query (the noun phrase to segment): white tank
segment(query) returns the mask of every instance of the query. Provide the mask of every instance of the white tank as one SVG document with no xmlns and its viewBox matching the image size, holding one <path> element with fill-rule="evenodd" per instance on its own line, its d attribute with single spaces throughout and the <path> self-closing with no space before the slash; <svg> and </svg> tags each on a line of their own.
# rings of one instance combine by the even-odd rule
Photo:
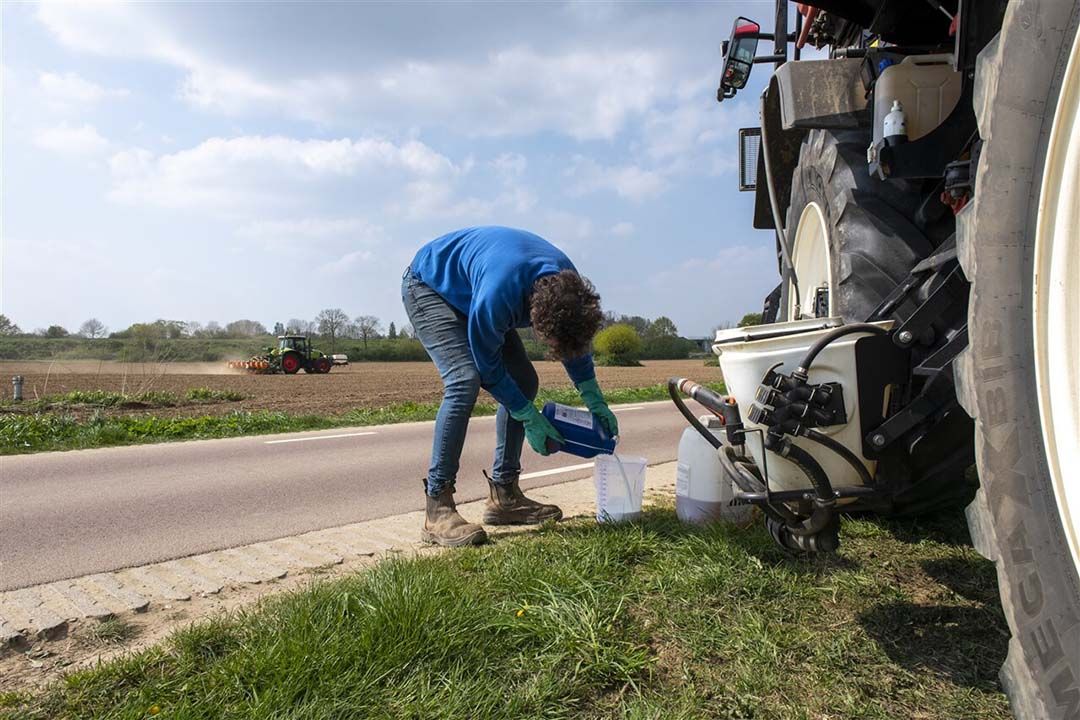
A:
<svg viewBox="0 0 1080 720">
<path fill-rule="evenodd" d="M 744 505 L 732 506 L 733 492 L 732 484 L 721 466 L 716 449 L 691 426 L 683 432 L 678 448 L 676 480 L 676 512 L 679 519 L 684 522 L 701 524 L 722 521 L 743 524 L 750 520 L 753 507 Z M 709 417 L 701 420 L 717 438 L 722 438 L 723 431 L 717 418 Z"/>
<path fill-rule="evenodd" d="M 813 318 L 803 320 L 718 331 L 713 349 L 719 356 L 719 362 L 728 391 L 738 402 L 746 429 L 750 431 L 765 428 L 750 421 L 748 415 L 763 376 L 774 365 L 782 373 L 791 373 L 813 343 L 843 322 L 841 318 Z M 873 476 L 877 462 L 862 456 L 862 442 L 854 347 L 857 340 L 870 333 L 856 333 L 840 337 L 822 350 L 810 370 L 810 383 L 838 382 L 843 388 L 847 423 L 818 429 L 855 452 Z M 820 463 L 834 486 L 862 485 L 859 475 L 838 455 L 805 438 L 797 438 L 793 442 L 811 454 Z M 771 490 L 792 490 L 809 488 L 810 483 L 803 471 L 786 459 L 768 450 L 767 463 Z M 746 447 L 760 468 L 766 452 L 762 446 L 761 433 L 747 432 Z M 892 321 L 873 323 L 884 329 L 890 329 Z"/>
</svg>

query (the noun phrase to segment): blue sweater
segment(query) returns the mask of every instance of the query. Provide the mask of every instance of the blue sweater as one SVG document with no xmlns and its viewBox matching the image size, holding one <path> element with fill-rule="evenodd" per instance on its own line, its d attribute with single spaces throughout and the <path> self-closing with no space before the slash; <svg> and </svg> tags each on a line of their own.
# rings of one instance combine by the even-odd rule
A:
<svg viewBox="0 0 1080 720">
<path fill-rule="evenodd" d="M 530 327 L 530 293 L 535 280 L 565 269 L 577 270 L 567 256 L 553 245 L 537 235 L 521 230 L 496 226 L 483 226 L 458 230 L 433 240 L 418 251 L 410 266 L 414 275 L 467 317 L 468 340 L 482 384 L 498 402 L 514 412 L 523 409 L 529 402 L 508 373 L 502 360 L 502 349 L 506 334 L 513 329 Z M 576 385 L 595 376 L 591 354 L 564 362 L 568 375 Z"/>
</svg>

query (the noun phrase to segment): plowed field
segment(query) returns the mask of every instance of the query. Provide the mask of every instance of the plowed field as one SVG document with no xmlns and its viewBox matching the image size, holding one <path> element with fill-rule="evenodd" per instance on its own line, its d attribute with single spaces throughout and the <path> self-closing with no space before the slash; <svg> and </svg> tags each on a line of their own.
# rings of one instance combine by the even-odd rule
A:
<svg viewBox="0 0 1080 720">
<path fill-rule="evenodd" d="M 3 397 L 10 398 L 10 377 L 17 374 L 24 376 L 24 397 L 28 399 L 77 391 L 103 390 L 133 394 L 148 391 L 168 391 L 182 397 L 189 389 L 201 387 L 237 391 L 246 397 L 240 401 L 151 409 L 109 409 L 107 413 L 144 413 L 162 416 L 217 414 L 238 410 L 274 410 L 325 415 L 338 414 L 360 407 L 380 407 L 403 402 L 432 402 L 441 399 L 441 383 L 432 363 L 358 363 L 342 368 L 335 368 L 327 375 L 249 375 L 229 370 L 221 363 L 126 364 L 91 361 L 60 362 L 0 362 L 0 377 L 4 378 Z M 642 368 L 597 368 L 598 378 L 603 388 L 645 387 L 666 381 L 669 376 L 684 376 L 701 381 L 718 381 L 721 375 L 716 367 L 705 367 L 702 360 L 680 360 L 672 361 L 646 361 Z M 570 383 L 560 363 L 535 362 L 542 387 L 570 387 Z M 482 393 L 481 402 L 492 401 Z"/>
</svg>

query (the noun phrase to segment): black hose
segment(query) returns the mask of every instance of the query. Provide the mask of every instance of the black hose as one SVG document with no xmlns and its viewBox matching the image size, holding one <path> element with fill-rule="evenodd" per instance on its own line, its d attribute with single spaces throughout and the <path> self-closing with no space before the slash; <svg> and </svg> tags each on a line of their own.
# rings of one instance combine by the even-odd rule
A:
<svg viewBox="0 0 1080 720">
<path fill-rule="evenodd" d="M 702 424 L 689 409 L 683 401 L 679 393 L 678 386 L 682 379 L 680 378 L 670 378 L 668 382 L 668 390 L 672 400 L 680 412 L 694 429 L 712 445 L 715 449 L 719 450 L 722 445 L 721 441 Z"/>
<path fill-rule="evenodd" d="M 733 458 L 735 451 L 731 446 L 725 446 L 719 450 L 720 461 L 725 470 L 741 491 L 761 496 L 767 495 L 764 483 Z M 791 524 L 799 525 L 800 521 L 798 517 L 784 506 L 771 504 L 762 499 L 761 503 L 757 503 L 764 513 L 784 525 Z"/>
<path fill-rule="evenodd" d="M 806 428 L 800 433 L 806 438 L 831 450 L 840 456 L 855 469 L 866 486 L 873 486 L 873 480 L 866 467 L 851 450 L 842 444 L 830 437 L 813 429 Z"/>
<path fill-rule="evenodd" d="M 810 481 L 819 499 L 824 502 L 835 502 L 835 495 L 827 475 L 821 466 L 810 453 L 786 440 L 781 446 L 780 442 L 770 442 L 766 441 L 766 448 L 778 453 L 800 468 Z"/>
<path fill-rule="evenodd" d="M 829 344 L 840 337 L 857 332 L 866 332 L 881 335 L 887 334 L 886 330 L 876 325 L 868 323 L 856 323 L 839 327 L 831 331 L 815 342 L 809 349 L 794 374 L 801 377 L 805 382 L 810 367 L 818 354 Z"/>
<path fill-rule="evenodd" d="M 743 492 L 764 494 L 766 490 L 764 483 L 746 468 L 738 463 L 734 457 L 735 450 L 730 446 L 721 447 L 719 456 L 721 464 L 739 488 Z"/>
</svg>

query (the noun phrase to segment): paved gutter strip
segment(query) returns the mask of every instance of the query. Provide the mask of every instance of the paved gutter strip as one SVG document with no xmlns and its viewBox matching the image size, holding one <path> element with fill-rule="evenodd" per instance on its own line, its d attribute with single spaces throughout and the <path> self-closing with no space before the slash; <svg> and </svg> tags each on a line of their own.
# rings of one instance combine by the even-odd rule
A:
<svg viewBox="0 0 1080 720">
<path fill-rule="evenodd" d="M 88 594 L 77 584 L 71 581 L 62 581 L 48 585 L 41 590 L 47 603 L 50 599 L 47 594 L 49 590 L 62 598 L 69 606 L 75 610 L 74 614 L 65 611 L 63 607 L 54 602 L 49 603 L 52 608 L 65 617 L 74 618 L 82 617 L 99 620 L 114 618 L 114 612 L 100 603 Z"/>
<path fill-rule="evenodd" d="M 121 582 L 116 575 L 108 573 L 99 573 L 86 578 L 85 582 L 95 588 L 99 588 L 103 594 L 107 596 L 106 604 L 112 605 L 116 603 L 125 611 L 145 612 L 149 605 L 150 601 L 131 586 Z"/>
<path fill-rule="evenodd" d="M 285 577 L 288 572 L 287 568 L 274 561 L 267 559 L 258 550 L 259 544 L 222 550 L 220 555 L 236 561 L 250 567 L 260 581 L 264 582 Z"/>
<path fill-rule="evenodd" d="M 20 643 L 25 639 L 22 633 L 17 629 L 13 623 L 3 616 L 0 616 L 0 648 Z"/>
<path fill-rule="evenodd" d="M 226 587 L 232 584 L 259 584 L 264 580 L 261 576 L 250 568 L 247 564 L 229 557 L 221 552 L 193 556 L 189 559 L 195 567 L 203 569 L 221 579 Z"/>
<path fill-rule="evenodd" d="M 65 635 L 71 620 L 99 621 L 127 613 L 159 609 L 200 596 L 227 593 L 229 588 L 270 583 L 284 577 L 334 566 L 359 570 L 381 555 L 431 548 L 418 543 L 424 512 L 412 512 L 173 560 L 8 591 L 0 592 L 0 650 L 24 644 L 33 636 L 52 639 Z M 530 490 L 529 495 L 540 501 L 561 505 L 567 518 L 593 515 L 595 499 L 592 477 Z M 657 492 L 670 493 L 674 483 L 674 462 L 648 468 L 647 500 Z M 469 521 L 479 521 L 487 498 L 460 504 L 459 509 Z M 529 530 L 527 526 L 488 529 L 494 537 Z"/>
<path fill-rule="evenodd" d="M 172 601 L 186 601 L 191 599 L 191 593 L 178 588 L 176 583 L 179 579 L 173 573 L 167 573 L 176 579 L 171 581 L 165 576 L 168 571 L 160 566 L 146 566 L 126 569 L 117 573 L 120 582 L 127 586 L 140 586 L 152 596 L 157 596 Z"/>
<path fill-rule="evenodd" d="M 61 636 L 67 631 L 67 620 L 46 607 L 41 597 L 32 589 L 26 588 L 4 593 L 0 600 L 2 609 L 9 601 L 17 613 L 13 619 L 18 623 L 20 614 L 25 620 L 25 625 L 19 629 L 27 631 L 31 634 L 50 639 Z"/>
<path fill-rule="evenodd" d="M 307 544 L 293 538 L 283 538 L 265 543 L 264 548 L 269 551 L 274 553 L 288 563 L 306 569 L 312 569 L 342 564 L 345 560 L 342 555 L 327 552 L 315 546 Z"/>
<path fill-rule="evenodd" d="M 190 559 L 185 558 L 180 560 L 168 561 L 158 566 L 161 570 L 175 574 L 185 586 L 190 586 L 194 593 L 206 595 L 219 593 L 223 588 L 223 583 L 214 576 L 209 576 L 193 563 Z M 147 566 L 152 568 L 156 566 Z"/>
</svg>

